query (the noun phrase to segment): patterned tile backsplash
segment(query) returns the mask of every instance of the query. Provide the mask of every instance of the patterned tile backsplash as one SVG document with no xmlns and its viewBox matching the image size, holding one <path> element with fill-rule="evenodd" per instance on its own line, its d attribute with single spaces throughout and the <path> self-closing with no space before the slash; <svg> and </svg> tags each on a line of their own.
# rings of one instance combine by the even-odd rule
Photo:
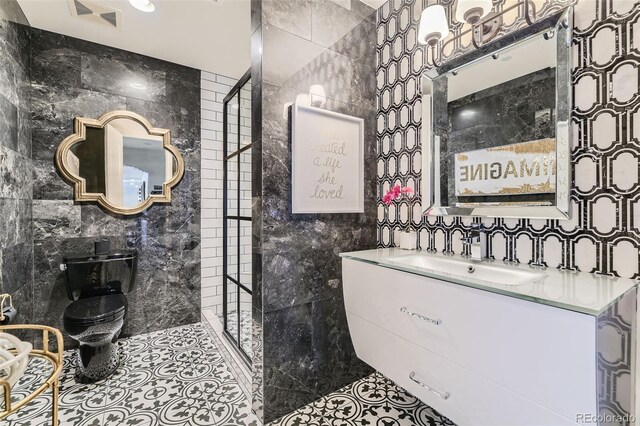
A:
<svg viewBox="0 0 640 426">
<path fill-rule="evenodd" d="M 572 162 L 574 181 L 571 197 L 572 214 L 570 220 L 483 219 L 489 235 L 490 253 L 496 259 L 634 278 L 640 277 L 640 192 L 639 166 L 640 150 L 640 94 L 638 88 L 640 68 L 640 3 L 632 0 L 580 0 L 575 2 L 572 81 L 574 104 L 572 119 Z M 420 75 L 426 70 L 425 49 L 415 41 L 420 13 L 427 5 L 427 0 L 391 0 L 378 10 L 377 27 L 378 239 L 379 247 L 397 246 L 397 232 L 408 223 L 408 209 L 412 209 L 413 227 L 419 231 L 419 244 L 422 249 L 458 253 L 463 253 L 461 239 L 475 219 L 459 217 L 430 217 L 420 221 L 422 210 L 420 195 L 421 163 L 420 131 L 421 123 Z M 416 188 L 416 197 L 386 209 L 380 199 L 388 188 L 398 183 Z M 556 0 L 535 0 L 538 17 L 548 16 L 567 3 Z M 510 13 L 505 20 L 502 33 L 507 33 L 523 24 L 522 17 Z M 439 0 L 450 17 L 455 16 L 455 0 Z M 494 10 L 502 10 L 512 4 L 513 0 L 494 0 Z M 453 35 L 468 28 L 456 22 L 449 22 Z M 466 51 L 464 46 L 457 46 L 447 57 L 458 56 Z"/>
</svg>

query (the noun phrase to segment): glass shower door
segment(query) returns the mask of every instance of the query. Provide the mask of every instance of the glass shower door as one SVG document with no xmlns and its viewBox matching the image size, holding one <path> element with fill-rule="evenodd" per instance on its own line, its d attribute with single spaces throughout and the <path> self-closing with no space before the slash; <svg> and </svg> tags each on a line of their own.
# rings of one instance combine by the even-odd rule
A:
<svg viewBox="0 0 640 426">
<path fill-rule="evenodd" d="M 250 72 L 247 72 L 225 98 L 223 110 L 224 117 L 223 122 L 224 159 L 223 250 L 224 254 L 223 269 L 223 310 L 225 335 L 239 351 L 248 363 L 252 357 L 251 348 L 252 269 L 251 176 L 251 89 Z"/>
</svg>

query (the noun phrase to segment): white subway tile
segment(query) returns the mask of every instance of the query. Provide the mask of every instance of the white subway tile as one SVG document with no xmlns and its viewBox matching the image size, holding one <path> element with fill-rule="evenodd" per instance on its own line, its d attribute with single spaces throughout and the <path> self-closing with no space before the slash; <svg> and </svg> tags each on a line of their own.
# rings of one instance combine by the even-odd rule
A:
<svg viewBox="0 0 640 426">
<path fill-rule="evenodd" d="M 217 82 L 231 86 L 235 86 L 238 80 L 228 77 L 220 75 L 216 75 L 216 80 Z"/>
</svg>

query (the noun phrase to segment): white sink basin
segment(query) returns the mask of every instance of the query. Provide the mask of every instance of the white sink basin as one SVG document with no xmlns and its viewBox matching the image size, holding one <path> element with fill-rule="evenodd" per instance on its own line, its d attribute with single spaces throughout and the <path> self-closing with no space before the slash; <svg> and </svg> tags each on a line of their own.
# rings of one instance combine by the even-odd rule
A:
<svg viewBox="0 0 640 426">
<path fill-rule="evenodd" d="M 527 284 L 546 278 L 547 274 L 543 272 L 532 271 L 519 268 L 496 265 L 482 261 L 468 261 L 460 259 L 453 259 L 425 254 L 416 254 L 414 255 L 403 256 L 388 258 L 392 262 L 426 270 L 435 274 L 441 274 L 447 276 L 455 276 L 465 279 L 470 279 L 481 280 L 497 284 L 512 286 Z"/>
</svg>

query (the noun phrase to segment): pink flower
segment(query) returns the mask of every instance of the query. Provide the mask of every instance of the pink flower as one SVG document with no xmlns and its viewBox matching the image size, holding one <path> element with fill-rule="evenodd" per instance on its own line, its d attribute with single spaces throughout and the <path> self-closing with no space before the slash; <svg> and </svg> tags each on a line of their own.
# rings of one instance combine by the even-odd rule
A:
<svg viewBox="0 0 640 426">
<path fill-rule="evenodd" d="M 409 195 L 413 193 L 413 189 L 409 187 L 401 187 L 400 185 L 396 185 L 391 187 L 383 197 L 382 200 L 384 205 L 390 205 L 394 201 L 401 197 L 403 195 Z"/>
</svg>

